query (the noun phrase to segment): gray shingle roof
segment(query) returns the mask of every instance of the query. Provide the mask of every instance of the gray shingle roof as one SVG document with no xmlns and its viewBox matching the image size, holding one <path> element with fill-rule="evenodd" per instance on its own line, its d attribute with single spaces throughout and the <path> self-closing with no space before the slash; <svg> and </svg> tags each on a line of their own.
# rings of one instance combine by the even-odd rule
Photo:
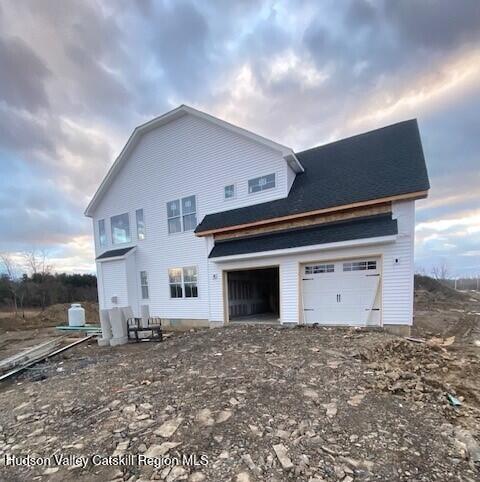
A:
<svg viewBox="0 0 480 482">
<path fill-rule="evenodd" d="M 329 223 L 312 227 L 288 230 L 267 234 L 216 242 L 209 256 L 211 258 L 267 251 L 320 244 L 392 235 L 398 234 L 397 221 L 392 219 L 391 214 L 382 214 L 346 221 Z"/>
<path fill-rule="evenodd" d="M 428 190 L 429 182 L 417 121 L 415 119 L 402 122 L 295 154 L 305 169 L 304 173 L 297 175 L 288 197 L 265 203 L 207 215 L 196 228 L 196 233 L 279 217 L 392 196 Z"/>
<path fill-rule="evenodd" d="M 128 247 L 124 248 L 121 248 L 108 251 L 107 251 L 103 253 L 95 259 L 98 260 L 112 258 L 122 256 L 124 255 L 133 249 L 135 248 L 133 247 Z"/>
</svg>

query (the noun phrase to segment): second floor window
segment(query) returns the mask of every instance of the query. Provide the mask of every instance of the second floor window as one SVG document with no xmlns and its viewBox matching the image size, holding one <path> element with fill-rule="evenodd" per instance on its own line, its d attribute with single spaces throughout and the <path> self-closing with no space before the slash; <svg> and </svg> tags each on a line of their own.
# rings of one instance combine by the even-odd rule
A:
<svg viewBox="0 0 480 482">
<path fill-rule="evenodd" d="M 236 185 L 232 184 L 224 187 L 224 198 L 225 200 L 232 199 L 235 197 L 235 186 Z"/>
<path fill-rule="evenodd" d="M 145 239 L 146 233 L 146 232 L 143 209 L 137 209 L 136 212 L 137 235 L 137 239 L 141 240 Z"/>
<path fill-rule="evenodd" d="M 111 224 L 112 244 L 119 244 L 126 243 L 131 241 L 130 232 L 129 221 L 129 217 L 128 213 L 127 213 L 111 217 Z"/>
<path fill-rule="evenodd" d="M 167 205 L 168 232 L 171 234 L 183 231 L 191 231 L 195 229 L 197 225 L 196 208 L 196 196 L 189 196 L 184 198 L 168 202 Z"/>
<path fill-rule="evenodd" d="M 267 175 L 261 177 L 255 178 L 248 181 L 248 187 L 249 193 L 254 193 L 273 188 L 275 187 L 275 173 Z"/>
<path fill-rule="evenodd" d="M 105 227 L 105 221 L 106 220 L 102 219 L 98 221 L 98 223 L 99 243 L 100 247 L 105 247 L 107 244 L 106 232 Z"/>
</svg>

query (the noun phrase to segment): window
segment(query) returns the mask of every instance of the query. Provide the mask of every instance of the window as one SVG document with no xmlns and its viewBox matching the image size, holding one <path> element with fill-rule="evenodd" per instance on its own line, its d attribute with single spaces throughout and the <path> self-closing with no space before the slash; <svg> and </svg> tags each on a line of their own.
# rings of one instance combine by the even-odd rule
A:
<svg viewBox="0 0 480 482">
<path fill-rule="evenodd" d="M 182 228 L 181 225 L 180 200 L 176 200 L 167 203 L 168 230 L 170 234 L 171 233 L 181 232 Z"/>
<path fill-rule="evenodd" d="M 236 185 L 232 184 L 224 187 L 224 198 L 225 200 L 232 199 L 235 197 L 235 186 Z"/>
<path fill-rule="evenodd" d="M 141 240 L 145 239 L 146 233 L 146 232 L 143 209 L 140 209 L 136 210 L 136 215 L 137 235 L 137 240 Z"/>
<path fill-rule="evenodd" d="M 140 279 L 141 291 L 142 299 L 148 299 L 149 297 L 148 281 L 147 272 L 145 271 L 140 271 Z"/>
<path fill-rule="evenodd" d="M 254 193 L 273 188 L 275 187 L 275 173 L 253 179 L 248 181 L 249 193 Z"/>
<path fill-rule="evenodd" d="M 196 218 L 196 200 L 195 196 L 190 196 L 182 199 L 183 231 L 190 231 L 195 229 L 197 225 Z"/>
<path fill-rule="evenodd" d="M 168 232 L 171 234 L 183 231 L 189 231 L 194 230 L 197 225 L 196 210 L 196 196 L 190 196 L 177 200 L 171 201 L 167 203 Z"/>
<path fill-rule="evenodd" d="M 107 243 L 105 225 L 105 221 L 106 220 L 102 219 L 98 221 L 98 225 L 99 241 L 100 247 L 105 247 Z"/>
<path fill-rule="evenodd" d="M 197 273 L 197 267 L 185 267 L 183 268 L 172 268 L 168 270 L 169 277 L 170 293 L 171 298 L 198 298 Z"/>
<path fill-rule="evenodd" d="M 334 264 L 319 264 L 321 265 L 317 265 L 307 266 L 305 268 L 305 274 L 311 274 L 328 273 L 333 272 L 335 271 L 334 266 Z"/>
<path fill-rule="evenodd" d="M 128 213 L 123 214 L 111 217 L 111 225 L 112 243 L 117 244 L 126 243 L 131 241 L 130 234 L 129 221 L 129 217 Z"/>
<path fill-rule="evenodd" d="M 359 261 L 357 262 L 351 262 L 343 263 L 343 271 L 353 271 L 372 270 L 377 270 L 376 261 Z"/>
<path fill-rule="evenodd" d="M 184 287 L 185 297 L 190 298 L 194 298 L 198 297 L 197 278 L 197 272 L 196 267 L 184 267 L 183 270 Z"/>
<path fill-rule="evenodd" d="M 182 268 L 173 268 L 169 270 L 169 274 L 170 294 L 171 298 L 183 298 L 182 279 Z"/>
</svg>

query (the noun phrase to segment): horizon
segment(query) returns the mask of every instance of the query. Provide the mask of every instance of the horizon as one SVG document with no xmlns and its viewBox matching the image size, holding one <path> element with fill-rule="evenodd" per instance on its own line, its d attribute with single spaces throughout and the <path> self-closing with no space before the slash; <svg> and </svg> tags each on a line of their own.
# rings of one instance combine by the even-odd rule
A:
<svg viewBox="0 0 480 482">
<path fill-rule="evenodd" d="M 359 0 L 337 5 L 334 1 L 285 3 L 244 1 L 232 5 L 216 2 L 99 2 L 91 0 L 80 3 L 3 2 L 0 7 L 0 128 L 0 253 L 7 253 L 21 266 L 24 252 L 44 249 L 55 272 L 95 273 L 92 224 L 82 213 L 135 127 L 184 103 L 291 148 L 297 152 L 413 118 L 417 118 L 431 185 L 428 199 L 416 201 L 415 271 L 431 275 L 434 268 L 445 266 L 452 278 L 480 276 L 480 139 L 477 132 L 480 107 L 480 6 L 474 0 L 456 4 L 441 0 L 436 5 Z"/>
</svg>

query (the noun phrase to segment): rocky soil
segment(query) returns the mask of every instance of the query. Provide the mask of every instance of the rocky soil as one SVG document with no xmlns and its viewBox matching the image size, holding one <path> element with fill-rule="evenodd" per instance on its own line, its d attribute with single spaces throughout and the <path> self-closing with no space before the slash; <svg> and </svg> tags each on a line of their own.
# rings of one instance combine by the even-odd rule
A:
<svg viewBox="0 0 480 482">
<path fill-rule="evenodd" d="M 106 480 L 273 481 L 479 481 L 480 375 L 478 349 L 462 350 L 457 343 L 441 346 L 443 342 L 417 343 L 379 332 L 318 328 L 236 327 L 175 334 L 161 344 L 147 343 L 114 348 L 100 348 L 93 343 L 77 347 L 0 387 L 0 480 Z M 94 465 L 91 458 L 83 468 L 81 459 L 70 459 L 67 466 L 5 467 L 5 454 L 73 457 L 104 456 L 123 461 L 122 456 L 131 456 L 131 466 Z M 461 406 L 453 407 L 446 394 L 454 396 Z M 171 466 L 167 463 L 183 459 L 184 464 Z"/>
</svg>

